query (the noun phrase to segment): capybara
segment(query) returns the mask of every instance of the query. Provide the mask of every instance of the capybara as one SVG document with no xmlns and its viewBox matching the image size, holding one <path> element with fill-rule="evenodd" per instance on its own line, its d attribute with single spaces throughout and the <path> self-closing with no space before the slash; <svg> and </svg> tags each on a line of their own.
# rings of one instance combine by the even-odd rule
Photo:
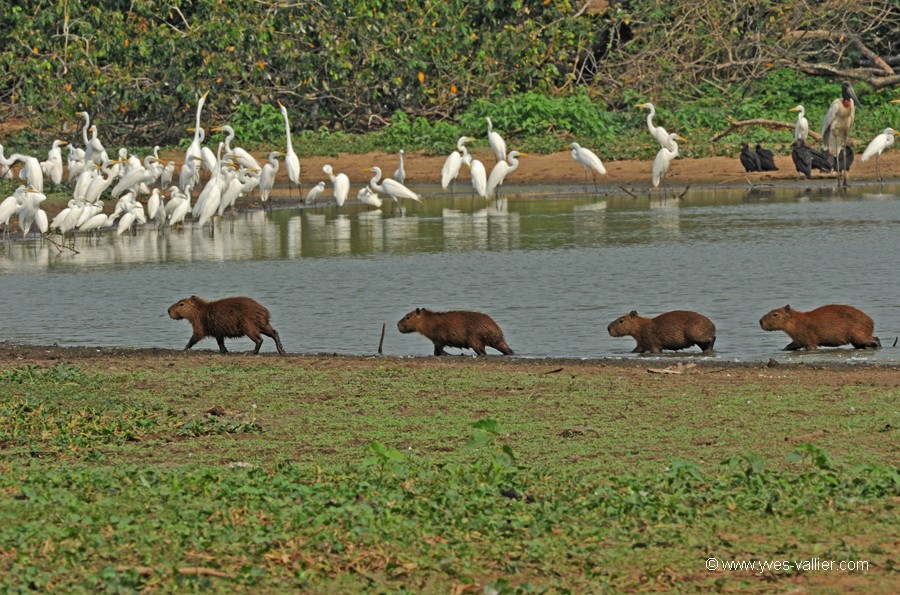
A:
<svg viewBox="0 0 900 595">
<path fill-rule="evenodd" d="M 881 347 L 880 340 L 873 335 L 874 329 L 873 319 L 857 308 L 846 305 L 832 304 L 820 307 L 808 312 L 804 312 L 794 309 L 789 305 L 771 311 L 762 317 L 759 322 L 762 329 L 766 331 L 782 330 L 790 336 L 792 340 L 783 350 L 805 349 L 812 350 L 822 346 L 833 347 L 850 344 L 859 349 L 871 348 L 876 349 Z"/>
<path fill-rule="evenodd" d="M 444 346 L 473 349 L 477 355 L 486 355 L 485 347 L 491 347 L 506 355 L 515 355 L 506 342 L 502 331 L 493 319 L 486 314 L 470 311 L 457 311 L 437 312 L 422 308 L 418 308 L 402 318 L 397 325 L 401 333 L 417 332 L 430 339 L 434 345 L 434 356 L 445 355 Z"/>
<path fill-rule="evenodd" d="M 628 314 L 617 319 L 608 325 L 608 333 L 613 337 L 632 336 L 638 343 L 633 353 L 660 353 L 664 350 L 681 350 L 696 344 L 704 352 L 712 351 L 716 338 L 716 327 L 707 317 L 692 311 L 676 310 L 661 314 L 653 318 L 642 317 L 634 310 Z"/>
<path fill-rule="evenodd" d="M 261 334 L 274 338 L 279 355 L 285 353 L 277 331 L 271 326 L 269 311 L 255 300 L 245 297 L 233 297 L 210 301 L 194 296 L 176 302 L 168 308 L 168 314 L 173 320 L 186 319 L 192 324 L 193 333 L 185 348 L 186 351 L 203 338 L 212 336 L 216 339 L 221 353 L 228 353 L 224 343 L 225 338 L 249 337 L 255 344 L 254 354 L 258 354 L 263 341 Z"/>
</svg>

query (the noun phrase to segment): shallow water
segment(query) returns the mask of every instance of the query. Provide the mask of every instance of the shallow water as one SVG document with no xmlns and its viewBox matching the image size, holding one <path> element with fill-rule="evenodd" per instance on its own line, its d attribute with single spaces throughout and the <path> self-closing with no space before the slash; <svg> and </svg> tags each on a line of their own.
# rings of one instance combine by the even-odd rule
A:
<svg viewBox="0 0 900 595">
<path fill-rule="evenodd" d="M 390 355 L 428 355 L 432 346 L 425 337 L 399 334 L 395 322 L 413 307 L 482 310 L 496 319 L 516 353 L 525 357 L 633 357 L 634 339 L 609 337 L 606 324 L 633 309 L 650 316 L 672 309 L 694 309 L 710 317 L 719 328 L 715 357 L 721 360 L 842 361 L 898 363 L 900 348 L 890 346 L 900 333 L 900 189 L 894 185 L 876 193 L 873 185 L 838 194 L 833 189 L 765 188 L 753 192 L 692 190 L 682 200 L 582 195 L 576 187 L 561 196 L 546 188 L 529 188 L 513 197 L 488 203 L 465 196 L 427 195 L 424 205 L 408 204 L 404 215 L 389 210 L 367 211 L 359 205 L 244 212 L 218 222 L 214 232 L 189 225 L 182 230 L 160 233 L 148 226 L 135 236 L 76 239 L 77 255 L 37 240 L 0 243 L 0 292 L 5 314 L 0 320 L 0 340 L 36 344 L 182 348 L 191 334 L 187 322 L 168 319 L 165 309 L 179 298 L 195 294 L 209 299 L 248 294 L 268 306 L 288 352 L 375 353 L 383 322 L 388 323 L 383 352 Z M 885 348 L 875 353 L 842 348 L 806 354 L 780 351 L 790 340 L 783 332 L 763 333 L 757 322 L 767 310 L 787 304 L 805 310 L 829 303 L 851 303 L 872 315 Z M 248 338 L 228 342 L 231 351 L 253 348 Z M 216 349 L 209 338 L 194 349 Z M 268 338 L 262 350 L 275 350 Z M 700 357 L 695 347 L 685 353 Z"/>
</svg>

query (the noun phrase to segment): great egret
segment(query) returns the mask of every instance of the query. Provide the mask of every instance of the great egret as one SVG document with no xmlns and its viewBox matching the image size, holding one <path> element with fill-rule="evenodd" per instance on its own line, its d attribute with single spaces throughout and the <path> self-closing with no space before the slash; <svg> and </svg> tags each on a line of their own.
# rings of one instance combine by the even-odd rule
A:
<svg viewBox="0 0 900 595">
<path fill-rule="evenodd" d="M 861 162 L 865 162 L 874 155 L 876 159 L 876 177 L 879 182 L 883 181 L 880 174 L 879 161 L 881 153 L 893 144 L 895 139 L 895 132 L 892 128 L 888 127 L 881 133 L 876 136 L 869 144 L 861 156 Z"/>
<path fill-rule="evenodd" d="M 359 191 L 357 197 L 360 203 L 371 207 L 380 208 L 383 202 L 378 196 L 379 195 L 368 186 L 363 186 Z"/>
<path fill-rule="evenodd" d="M 665 147 L 669 141 L 670 136 L 666 129 L 660 126 L 655 126 L 653 123 L 653 119 L 656 114 L 655 106 L 649 102 L 639 104 L 635 107 L 649 109 L 649 113 L 647 117 L 647 123 L 648 129 L 651 135 L 660 145 L 661 147 Z"/>
<path fill-rule="evenodd" d="M 23 167 L 19 172 L 20 179 L 24 181 L 39 192 L 43 192 L 43 172 L 38 159 L 29 155 L 15 153 L 9 157 L 11 163 L 18 161 L 23 161 Z"/>
<path fill-rule="evenodd" d="M 779 168 L 776 165 L 774 161 L 774 153 L 771 151 L 763 148 L 760 143 L 757 143 L 755 151 L 759 159 L 761 171 L 778 171 Z"/>
<path fill-rule="evenodd" d="M 46 161 L 40 162 L 42 171 L 53 184 L 60 184 L 62 180 L 63 169 L 63 162 L 60 147 L 68 144 L 67 141 L 59 140 L 54 140 L 51 148 L 48 153 L 48 157 Z"/>
<path fill-rule="evenodd" d="M 480 160 L 473 158 L 469 153 L 464 160 L 466 164 L 470 169 L 470 176 L 474 192 L 483 198 L 487 198 L 487 175 L 485 166 Z"/>
<path fill-rule="evenodd" d="M 457 149 L 449 154 L 444 163 L 441 170 L 441 184 L 443 189 L 447 189 L 452 182 L 455 188 L 455 181 L 458 175 L 463 159 L 468 152 L 464 144 L 472 140 L 466 136 L 462 136 L 458 138 Z"/>
<path fill-rule="evenodd" d="M 175 162 L 170 160 L 166 165 L 161 174 L 159 181 L 160 188 L 169 188 L 171 184 L 174 175 L 175 167 Z"/>
<path fill-rule="evenodd" d="M 676 139 L 684 142 L 687 140 L 675 133 L 670 133 L 667 139 L 667 143 L 661 148 L 657 154 L 652 167 L 652 182 L 654 187 L 657 188 L 664 183 L 667 172 L 671 163 L 679 154 L 679 148 Z"/>
<path fill-rule="evenodd" d="M 236 203 L 237 199 L 241 196 L 251 193 L 253 189 L 260 185 L 260 177 L 258 172 L 244 168 L 241 168 L 228 179 L 227 183 L 223 183 L 223 188 L 217 212 L 220 217 L 224 215 L 225 211 L 229 208 L 233 208 Z"/>
<path fill-rule="evenodd" d="M 149 220 L 154 221 L 158 213 L 160 213 L 161 200 L 160 191 L 158 188 L 153 188 L 147 201 L 146 214 Z"/>
<path fill-rule="evenodd" d="M 73 145 L 74 144 L 68 144 L 67 167 L 68 170 L 67 179 L 70 183 L 78 178 L 85 168 L 84 150 Z M 0 165 L 2 165 L 2 146 L 0 146 Z M 0 172 L 0 178 L 3 177 L 2 172 Z"/>
<path fill-rule="evenodd" d="M 803 105 L 798 105 L 788 111 L 798 111 L 798 113 L 794 133 L 794 139 L 805 142 L 808 136 L 809 124 L 805 116 L 805 109 Z"/>
<path fill-rule="evenodd" d="M 320 195 L 324 193 L 325 187 L 325 181 L 320 181 L 314 186 L 309 190 L 304 200 L 304 204 L 313 204 Z"/>
<path fill-rule="evenodd" d="M 225 148 L 226 153 L 232 154 L 232 158 L 242 166 L 248 169 L 261 170 L 261 166 L 253 156 L 241 147 L 232 147 L 231 142 L 234 138 L 235 132 L 230 125 L 225 125 L 213 129 L 216 131 L 226 131 Z"/>
<path fill-rule="evenodd" d="M 374 166 L 365 169 L 375 173 L 369 182 L 369 186 L 373 191 L 386 194 L 392 198 L 395 203 L 399 203 L 399 199 L 410 199 L 421 203 L 421 196 L 417 194 L 404 185 L 391 178 L 386 178 L 381 181 L 382 172 L 379 167 Z"/>
<path fill-rule="evenodd" d="M 222 189 L 222 177 L 221 173 L 222 161 L 222 152 L 225 145 L 220 141 L 217 152 L 217 162 L 216 167 L 212 174 L 210 179 L 204 187 L 193 209 L 192 214 L 198 218 L 198 226 L 203 227 L 216 214 L 221 199 Z"/>
<path fill-rule="evenodd" d="M 0 203 L 0 223 L 4 224 L 5 235 L 9 236 L 9 221 L 13 215 L 19 211 L 24 203 L 25 197 L 26 186 L 20 185 L 14 192 Z"/>
<path fill-rule="evenodd" d="M 847 185 L 849 168 L 845 158 L 841 154 L 846 146 L 855 115 L 855 107 L 861 105 L 850 83 L 846 81 L 841 84 L 841 97 L 833 101 L 823 121 L 822 133 L 823 147 L 831 154 L 836 156 L 839 184 Z M 845 163 L 840 163 L 841 159 Z"/>
<path fill-rule="evenodd" d="M 404 150 L 400 149 L 398 153 L 399 159 L 399 164 L 398 168 L 394 172 L 394 177 L 393 179 L 397 180 L 401 184 L 405 183 L 406 178 L 406 174 L 404 166 Z"/>
<path fill-rule="evenodd" d="M 291 133 L 288 115 L 286 107 L 279 101 L 278 103 L 285 122 L 286 140 L 286 150 L 284 154 L 285 166 L 289 180 L 299 188 L 300 184 L 301 167 L 299 159 L 293 148 Z"/>
<path fill-rule="evenodd" d="M 499 133 L 493 131 L 493 126 L 490 118 L 486 116 L 488 142 L 498 162 L 507 161 L 507 152 L 506 143 Z"/>
<path fill-rule="evenodd" d="M 332 184 L 334 197 L 338 207 L 342 206 L 348 197 L 350 185 L 349 177 L 346 174 L 342 173 L 335 174 L 331 165 L 326 163 L 323 167 L 323 171 L 329 178 Z"/>
<path fill-rule="evenodd" d="M 507 176 L 518 168 L 519 164 L 518 157 L 528 155 L 514 150 L 509 152 L 506 161 L 499 161 L 493 168 L 488 178 L 485 194 L 486 198 L 493 198 L 497 195 L 499 186 L 501 186 Z"/>
<path fill-rule="evenodd" d="M 589 170 L 595 185 L 595 191 L 597 188 L 597 184 L 594 172 L 604 175 L 608 172 L 599 157 L 595 153 L 588 149 L 581 146 L 577 143 L 570 143 L 571 155 L 574 160 L 583 166 L 585 173 L 585 188 L 586 186 L 586 177 Z"/>
<path fill-rule="evenodd" d="M 41 233 L 45 233 L 49 228 L 49 224 L 46 217 L 46 213 L 40 208 L 40 204 L 46 199 L 46 196 L 31 185 L 26 185 L 21 203 L 19 207 L 18 214 L 19 225 L 22 230 L 23 236 L 27 236 L 31 229 L 32 225 L 36 223 Z"/>
<path fill-rule="evenodd" d="M 137 188 L 142 184 L 151 184 L 157 177 L 155 173 L 151 168 L 152 164 L 158 160 L 152 155 L 147 155 L 144 159 L 143 164 L 131 168 L 118 182 L 111 192 L 112 197 L 118 197 L 127 191 L 132 191 L 137 192 Z"/>
<path fill-rule="evenodd" d="M 88 140 L 90 151 L 86 151 L 86 159 L 88 159 L 88 154 L 91 161 L 100 165 L 107 163 L 109 160 L 107 153 L 102 143 L 98 137 L 98 129 L 96 125 L 90 125 L 91 138 Z"/>
<path fill-rule="evenodd" d="M 97 202 L 102 194 L 112 183 L 117 177 L 121 166 L 116 161 L 98 168 L 92 161 L 92 168 L 97 171 L 90 182 L 90 184 L 85 191 L 84 200 L 89 203 L 93 203 Z M 107 177 L 103 178 L 103 173 L 107 173 Z"/>
<path fill-rule="evenodd" d="M 742 165 L 744 166 L 746 172 L 758 172 L 762 170 L 762 168 L 759 155 L 754 150 L 750 149 L 748 142 L 744 141 L 742 143 L 742 149 L 739 157 Z"/>
<path fill-rule="evenodd" d="M 264 203 L 268 201 L 275 182 L 276 176 L 279 169 L 278 157 L 285 155 L 278 151 L 269 152 L 268 161 L 263 167 L 259 177 L 259 184 L 260 200 Z"/>
<path fill-rule="evenodd" d="M 193 163 L 194 158 L 200 157 L 201 153 L 201 148 L 203 140 L 203 130 L 201 127 L 201 114 L 205 101 L 209 94 L 209 90 L 200 97 L 197 106 L 195 120 L 195 125 L 193 129 L 194 137 L 185 154 L 184 164 Z M 182 191 L 185 185 L 182 184 Z M 198 180 L 194 180 L 195 184 Z"/>
<path fill-rule="evenodd" d="M 102 228 L 107 226 L 109 218 L 108 214 L 98 213 L 86 220 L 83 224 L 79 226 L 78 231 L 85 232 L 91 232 L 100 230 Z"/>
<path fill-rule="evenodd" d="M 11 179 L 12 177 L 11 165 L 13 164 L 12 160 L 5 157 L 4 153 L 4 149 L 2 144 L 0 144 L 0 179 Z"/>
</svg>

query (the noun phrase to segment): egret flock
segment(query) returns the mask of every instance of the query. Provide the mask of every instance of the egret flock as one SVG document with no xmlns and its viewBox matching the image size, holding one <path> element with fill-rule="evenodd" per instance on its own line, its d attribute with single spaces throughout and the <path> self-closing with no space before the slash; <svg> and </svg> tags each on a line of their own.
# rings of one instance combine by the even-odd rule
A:
<svg viewBox="0 0 900 595">
<path fill-rule="evenodd" d="M 6 157 L 0 144 L 0 178 L 12 178 L 16 163 L 22 184 L 0 204 L 0 224 L 8 238 L 14 215 L 24 237 L 32 231 L 91 232 L 114 228 L 120 235 L 140 224 L 155 222 L 161 226 L 177 226 L 190 215 L 201 227 L 233 209 L 239 198 L 257 192 L 263 205 L 269 201 L 279 169 L 279 160 L 284 160 L 289 192 L 301 190 L 301 163 L 293 148 L 288 109 L 278 101 L 284 120 L 285 149 L 272 151 L 263 165 L 247 151 L 235 143 L 235 130 L 227 124 L 211 129 L 226 134 L 215 150 L 203 144 L 206 136 L 202 123 L 202 111 L 209 92 L 198 98 L 192 137 L 177 177 L 173 160 L 163 165 L 156 148 L 142 159 L 121 147 L 111 159 L 87 111 L 76 114 L 84 120 L 81 132 L 83 146 L 55 139 L 44 161 L 20 152 Z M 791 156 L 798 172 L 809 178 L 813 169 L 838 173 L 838 185 L 845 185 L 854 154 L 847 143 L 859 101 L 850 83 L 841 85 L 841 96 L 833 101 L 822 123 L 822 151 L 808 145 L 809 124 L 802 104 L 790 109 L 797 113 Z M 489 168 L 467 151 L 466 144 L 476 139 L 461 135 L 454 150 L 446 158 L 440 173 L 441 188 L 454 191 L 463 163 L 469 168 L 472 193 L 486 199 L 496 198 L 506 178 L 519 167 L 519 158 L 528 154 L 510 150 L 488 116 L 486 135 L 495 162 Z M 404 150 L 398 151 L 399 165 L 391 178 L 382 177 L 382 169 L 376 166 L 365 169 L 375 174 L 356 196 L 359 203 L 379 209 L 383 203 L 380 193 L 391 199 L 395 207 L 407 200 L 421 202 L 422 196 L 405 185 L 408 178 L 404 165 Z M 678 141 L 685 142 L 685 138 L 654 123 L 657 108 L 649 101 L 635 107 L 648 110 L 646 122 L 649 133 L 659 146 L 652 166 L 651 179 L 654 188 L 664 187 L 666 174 L 679 153 Z M 50 222 L 41 206 L 45 180 L 60 185 L 65 170 L 73 191 L 67 205 Z M 585 188 L 589 171 L 597 190 L 597 176 L 607 174 L 602 161 L 595 152 L 575 142 L 570 144 L 572 158 L 585 169 Z M 747 171 L 775 171 L 774 155 L 757 144 L 753 151 L 745 141 L 739 159 Z M 327 163 L 321 168 L 331 186 L 333 199 L 339 208 L 349 199 L 350 177 Z M 859 159 L 864 162 L 875 156 L 877 180 L 881 181 L 879 156 L 894 143 L 895 130 L 889 127 L 871 141 Z M 312 205 L 327 191 L 324 179 L 310 188 L 303 201 Z M 111 214 L 104 214 L 104 194 L 116 201 Z M 69 151 L 64 168 L 62 153 L 63 146 Z"/>
</svg>

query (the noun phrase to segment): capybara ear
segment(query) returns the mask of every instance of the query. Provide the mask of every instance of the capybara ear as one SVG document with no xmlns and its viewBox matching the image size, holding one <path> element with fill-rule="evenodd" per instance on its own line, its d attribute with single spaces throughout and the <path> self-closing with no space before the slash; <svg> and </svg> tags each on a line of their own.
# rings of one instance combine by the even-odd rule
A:
<svg viewBox="0 0 900 595">
<path fill-rule="evenodd" d="M 784 308 L 785 311 L 791 311 L 791 307 L 790 305 L 786 305 Z"/>
<path fill-rule="evenodd" d="M 192 301 L 195 301 L 199 298 L 195 295 L 192 295 L 189 299 Z"/>
<path fill-rule="evenodd" d="M 419 315 L 421 310 L 420 308 L 416 308 L 416 311 L 415 311 L 417 315 Z"/>
<path fill-rule="evenodd" d="M 636 310 L 632 310 L 629 314 L 630 317 L 636 317 L 638 314 Z"/>
</svg>

